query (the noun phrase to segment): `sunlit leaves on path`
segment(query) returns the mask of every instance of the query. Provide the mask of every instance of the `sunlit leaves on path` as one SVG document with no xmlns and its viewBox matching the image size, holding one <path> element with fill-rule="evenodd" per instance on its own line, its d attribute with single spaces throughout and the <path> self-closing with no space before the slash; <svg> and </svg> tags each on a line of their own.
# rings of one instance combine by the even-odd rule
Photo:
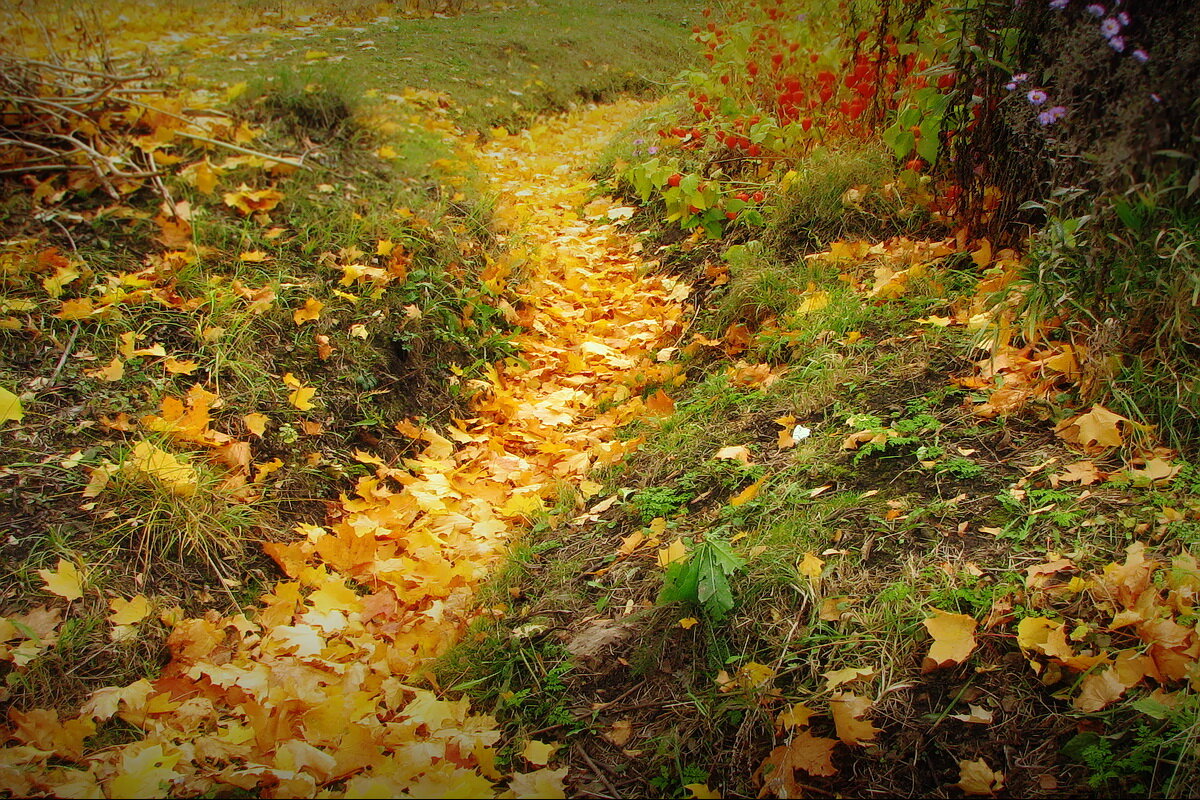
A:
<svg viewBox="0 0 1200 800">
<path fill-rule="evenodd" d="M 646 412 L 642 388 L 674 379 L 673 367 L 656 362 L 655 353 L 679 338 L 682 288 L 670 278 L 649 277 L 633 246 L 595 202 L 581 219 L 591 186 L 581 168 L 638 105 L 624 103 L 544 123 L 528 133 L 498 136 L 480 155 L 501 193 L 498 213 L 512 246 L 484 275 L 494 288 L 514 290 L 520 303 L 497 300 L 524 331 L 515 340 L 521 355 L 495 366 L 477 383 L 473 415 L 439 432 L 407 419 L 396 424 L 416 447 L 414 456 L 392 464 L 361 450 L 358 459 L 375 470 L 348 489 L 327 526 L 301 525 L 293 543 L 267 545 L 287 576 L 244 615 L 188 619 L 168 609 L 170 662 L 156 679 L 98 690 L 75 718 L 12 716 L 9 734 L 21 746 L 8 749 L 0 782 L 13 793 L 155 796 L 243 790 L 276 797 L 317 794 L 443 796 L 562 796 L 566 768 L 556 768 L 553 743 L 530 743 L 523 756 L 532 771 L 505 775 L 494 768 L 500 734 L 492 716 L 473 714 L 466 700 L 443 699 L 418 686 L 429 660 L 449 648 L 472 617 L 474 590 L 502 556 L 509 541 L 568 487 L 583 501 L 600 488 L 586 479 L 592 467 L 613 462 L 638 443 L 614 441 L 613 429 Z M 171 437 L 218 448 L 207 422 L 207 397 L 169 398 L 148 425 Z M 189 468 L 145 441 L 135 469 L 182 492 L 195 490 Z M 144 733 L 130 743 L 91 752 L 86 737 L 117 716 Z M 77 566 L 65 560 L 43 576 L 49 589 L 70 602 L 87 590 Z M 150 610 L 145 597 L 112 603 L 114 625 L 137 625 Z M 312 403 L 312 389 L 292 378 L 290 402 L 300 409 Z M 16 659 L 27 623 L 13 622 L 8 659 Z M 296 313 L 297 326 L 317 316 L 321 309 L 310 303 Z M 248 415 L 247 429 L 260 436 L 268 420 Z M 234 192 L 238 207 L 256 199 Z"/>
</svg>

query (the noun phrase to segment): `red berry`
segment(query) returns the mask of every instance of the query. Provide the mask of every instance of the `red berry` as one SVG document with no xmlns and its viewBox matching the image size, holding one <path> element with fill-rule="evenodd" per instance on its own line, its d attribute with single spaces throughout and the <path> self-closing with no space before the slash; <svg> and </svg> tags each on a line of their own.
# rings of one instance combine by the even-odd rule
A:
<svg viewBox="0 0 1200 800">
<path fill-rule="evenodd" d="M 813 122 L 812 117 L 805 117 L 800 120 L 801 126 L 803 130 L 807 132 L 812 128 Z"/>
<path fill-rule="evenodd" d="M 740 192 L 735 194 L 735 198 L 744 202 L 748 202 L 750 200 L 750 196 L 744 192 Z"/>
<path fill-rule="evenodd" d="M 923 164 L 922 158 L 914 158 L 905 163 L 906 170 L 907 169 L 917 172 L 921 171 Z"/>
<path fill-rule="evenodd" d="M 667 184 L 672 187 L 677 187 L 680 185 L 682 177 L 679 173 L 673 173 L 667 180 Z"/>
<path fill-rule="evenodd" d="M 762 153 L 761 147 L 757 144 L 751 144 L 747 151 L 751 157 L 757 157 Z"/>
<path fill-rule="evenodd" d="M 765 198 L 765 194 L 761 191 L 756 191 L 752 197 L 754 202 L 759 203 L 763 202 Z"/>
<path fill-rule="evenodd" d="M 724 213 L 728 220 L 735 220 L 737 216 L 737 212 L 732 211 L 728 211 Z"/>
</svg>

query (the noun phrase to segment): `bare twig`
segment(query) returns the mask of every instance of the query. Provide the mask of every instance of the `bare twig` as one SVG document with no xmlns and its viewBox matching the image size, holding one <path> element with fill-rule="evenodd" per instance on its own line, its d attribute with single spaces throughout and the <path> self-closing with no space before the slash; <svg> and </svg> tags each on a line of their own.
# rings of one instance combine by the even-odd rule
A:
<svg viewBox="0 0 1200 800">
<path fill-rule="evenodd" d="M 72 351 L 81 328 L 81 323 L 76 322 L 71 335 L 46 386 L 54 386 L 66 362 Z"/>
<path fill-rule="evenodd" d="M 224 142 L 184 131 L 175 131 L 178 135 L 208 144 L 252 156 L 302 169 L 307 169 L 306 165 L 297 160 L 273 155 L 262 151 L 257 151 L 228 142 Z"/>
<path fill-rule="evenodd" d="M 619 798 L 620 794 L 607 775 L 606 772 L 593 761 L 581 745 L 577 745 L 575 749 L 593 773 L 609 792 L 612 798 Z"/>
</svg>

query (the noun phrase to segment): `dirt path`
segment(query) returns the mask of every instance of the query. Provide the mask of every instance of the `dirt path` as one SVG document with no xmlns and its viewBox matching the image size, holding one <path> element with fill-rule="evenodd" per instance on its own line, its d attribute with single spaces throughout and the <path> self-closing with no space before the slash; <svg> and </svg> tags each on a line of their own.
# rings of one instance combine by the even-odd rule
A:
<svg viewBox="0 0 1200 800">
<path fill-rule="evenodd" d="M 303 527 L 304 539 L 267 548 L 288 574 L 249 616 L 180 619 L 168 640 L 173 659 L 156 680 L 96 691 L 76 719 L 60 720 L 49 711 L 13 712 L 27 747 L 4 750 L 0 787 L 19 795 L 49 791 L 61 795 L 155 796 L 203 793 L 228 784 L 272 796 L 311 796 L 325 786 L 351 795 L 490 796 L 506 777 L 492 767 L 500 734 L 492 717 L 471 715 L 467 701 L 445 701 L 414 687 L 430 660 L 453 644 L 472 617 L 475 591 L 526 524 L 555 504 L 568 512 L 600 491 L 586 476 L 592 468 L 618 459 L 633 445 L 615 440 L 613 429 L 644 412 L 638 385 L 658 375 L 655 351 L 675 342 L 681 331 L 681 287 L 665 277 L 648 277 L 632 240 L 613 227 L 605 199 L 589 203 L 587 168 L 604 142 L 642 106 L 624 102 L 547 121 L 533 130 L 494 139 L 479 155 L 501 194 L 497 216 L 509 231 L 511 249 L 484 276 L 494 286 L 512 283 L 522 300 L 508 312 L 525 331 L 515 338 L 521 355 L 495 367 L 476 395 L 475 416 L 441 433 L 404 421 L 397 426 L 419 444 L 420 453 L 396 465 L 359 453 L 377 474 L 359 480 L 331 525 Z M 547 768 L 510 779 L 517 796 L 555 796 L 567 770 Z M 115 716 L 146 731 L 117 739 Z M 50 766 L 51 755 L 81 764 L 86 771 Z"/>
</svg>

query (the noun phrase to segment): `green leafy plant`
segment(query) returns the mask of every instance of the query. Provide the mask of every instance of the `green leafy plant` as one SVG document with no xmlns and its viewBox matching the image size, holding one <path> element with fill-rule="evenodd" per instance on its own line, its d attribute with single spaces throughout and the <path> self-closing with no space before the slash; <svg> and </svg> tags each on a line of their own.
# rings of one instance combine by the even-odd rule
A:
<svg viewBox="0 0 1200 800">
<path fill-rule="evenodd" d="M 669 565 L 663 577 L 663 588 L 658 598 L 659 603 L 685 602 L 700 605 L 711 618 L 722 619 L 735 605 L 728 579 L 748 563 L 733 551 L 728 541 L 721 538 L 714 532 L 705 534 L 702 540 L 690 551 L 685 559 Z"/>
</svg>

